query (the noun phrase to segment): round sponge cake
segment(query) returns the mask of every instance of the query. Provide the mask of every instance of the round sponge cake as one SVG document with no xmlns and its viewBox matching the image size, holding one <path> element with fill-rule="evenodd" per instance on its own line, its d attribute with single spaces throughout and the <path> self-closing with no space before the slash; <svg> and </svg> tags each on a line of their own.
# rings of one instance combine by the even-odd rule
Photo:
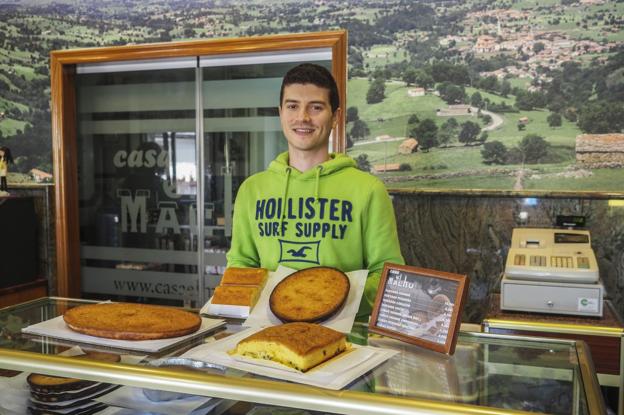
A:
<svg viewBox="0 0 624 415">
<path fill-rule="evenodd" d="M 150 340 L 177 337 L 193 333 L 201 326 L 201 318 L 197 315 L 186 311 L 168 307 L 142 304 L 124 303 L 101 303 L 79 306 L 71 309 L 64 314 L 63 318 L 69 328 L 80 333 L 98 337 L 126 340 Z"/>
<path fill-rule="evenodd" d="M 275 316 L 284 322 L 318 322 L 328 319 L 339 311 L 346 301 L 350 288 L 349 278 L 342 271 L 329 267 L 312 267 L 295 272 L 284 279 L 275 287 L 271 294 L 269 302 L 270 308 Z"/>
</svg>

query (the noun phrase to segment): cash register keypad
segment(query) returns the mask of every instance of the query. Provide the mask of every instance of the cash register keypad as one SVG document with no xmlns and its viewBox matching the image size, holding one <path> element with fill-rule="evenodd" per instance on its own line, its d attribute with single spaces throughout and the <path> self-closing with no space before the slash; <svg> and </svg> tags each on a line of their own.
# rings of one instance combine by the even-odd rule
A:
<svg viewBox="0 0 624 415">
<path fill-rule="evenodd" d="M 547 265 L 546 264 L 547 261 L 545 256 L 530 256 L 530 266 L 538 266 L 542 267 Z"/>
<path fill-rule="evenodd" d="M 574 263 L 574 257 L 568 256 L 550 256 L 550 266 L 557 268 L 575 268 Z M 532 255 L 529 258 L 529 266 L 544 267 L 548 266 L 548 261 L 546 256 Z M 588 257 L 576 257 L 577 261 L 576 268 L 588 269 L 590 268 L 589 259 Z M 526 266 L 526 255 L 522 254 L 516 254 L 514 257 L 514 265 L 521 266 Z"/>
<path fill-rule="evenodd" d="M 590 268 L 589 259 L 588 257 L 577 257 L 577 267 L 580 268 L 588 269 Z"/>
<path fill-rule="evenodd" d="M 514 257 L 514 265 L 525 266 L 526 256 L 521 254 L 516 254 Z"/>
<path fill-rule="evenodd" d="M 574 268 L 573 257 L 565 256 L 551 256 L 551 267 L 562 268 Z"/>
</svg>

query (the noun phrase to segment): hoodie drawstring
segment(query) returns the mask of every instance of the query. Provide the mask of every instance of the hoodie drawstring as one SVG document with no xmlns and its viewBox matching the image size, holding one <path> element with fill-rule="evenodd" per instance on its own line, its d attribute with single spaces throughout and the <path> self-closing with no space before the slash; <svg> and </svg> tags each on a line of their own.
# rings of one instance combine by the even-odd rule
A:
<svg viewBox="0 0 624 415">
<path fill-rule="evenodd" d="M 315 193 L 314 198 L 315 196 L 315 202 L 318 203 L 319 201 L 319 189 L 320 175 L 323 169 L 323 165 L 319 165 L 316 169 L 315 186 Z"/>
<path fill-rule="evenodd" d="M 280 220 L 280 229 L 282 229 L 283 223 L 285 217 L 286 207 L 286 199 L 288 192 L 290 174 L 292 169 L 288 166 L 286 169 L 286 174 L 284 190 L 282 197 L 282 210 Z"/>
</svg>

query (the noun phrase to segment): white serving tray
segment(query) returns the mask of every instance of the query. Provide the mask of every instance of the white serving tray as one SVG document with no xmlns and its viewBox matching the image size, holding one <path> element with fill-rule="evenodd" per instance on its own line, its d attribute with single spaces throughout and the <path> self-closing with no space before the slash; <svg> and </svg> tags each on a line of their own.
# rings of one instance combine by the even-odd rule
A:
<svg viewBox="0 0 624 415">
<path fill-rule="evenodd" d="M 300 372 L 282 365 L 267 361 L 234 357 L 228 354 L 228 351 L 233 350 L 240 340 L 262 329 L 260 328 L 251 328 L 214 342 L 201 345 L 186 352 L 182 356 L 187 358 L 221 365 L 268 377 L 335 390 L 341 389 L 356 379 L 392 357 L 399 352 L 398 351 L 365 346 L 352 345 L 352 350 L 345 354 L 336 357 L 316 367 L 305 373 Z"/>
</svg>

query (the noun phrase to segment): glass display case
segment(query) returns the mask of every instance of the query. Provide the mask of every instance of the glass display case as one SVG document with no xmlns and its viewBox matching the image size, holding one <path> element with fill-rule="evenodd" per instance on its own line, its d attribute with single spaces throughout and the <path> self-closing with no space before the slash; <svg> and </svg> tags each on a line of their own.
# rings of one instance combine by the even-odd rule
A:
<svg viewBox="0 0 624 415">
<path fill-rule="evenodd" d="M 335 75 L 344 103 L 346 76 L 346 31 L 336 31 L 297 35 L 213 40 L 61 51 L 52 52 L 52 95 L 55 102 L 53 116 L 55 152 L 58 294 L 72 297 L 129 299 L 135 301 L 199 307 L 207 301 L 224 268 L 231 238 L 233 205 L 238 188 L 244 179 L 267 168 L 270 162 L 287 147 L 281 131 L 278 109 L 281 80 L 287 71 L 300 63 L 311 62 L 327 67 Z M 334 151 L 343 150 L 344 122 L 330 140 Z"/>
<path fill-rule="evenodd" d="M 44 298 L 0 310 L 0 363 L 2 387 L 15 388 L 21 372 L 34 372 L 163 391 L 175 392 L 222 399 L 219 406 L 194 413 L 233 413 L 242 414 L 279 413 L 275 407 L 292 408 L 287 413 L 392 414 L 468 413 L 481 414 L 531 413 L 566 414 L 603 414 L 605 410 L 590 355 L 584 342 L 461 332 L 455 354 L 451 357 L 369 333 L 365 324 L 356 323 L 348 338 L 350 342 L 394 349 L 399 352 L 385 363 L 368 372 L 341 390 L 335 391 L 262 377 L 232 369 L 209 368 L 159 367 L 150 366 L 156 359 L 178 355 L 197 345 L 214 341 L 241 330 L 240 322 L 230 321 L 226 328 L 160 353 L 138 356 L 133 363 L 108 363 L 68 358 L 58 354 L 76 345 L 50 338 L 24 335 L 20 331 L 23 327 L 58 316 L 68 309 L 87 301 L 58 298 Z M 82 344 L 83 350 L 96 350 L 132 355 L 129 351 L 99 348 Z M 0 408 L 6 408 L 9 393 L 0 398 Z"/>
</svg>

